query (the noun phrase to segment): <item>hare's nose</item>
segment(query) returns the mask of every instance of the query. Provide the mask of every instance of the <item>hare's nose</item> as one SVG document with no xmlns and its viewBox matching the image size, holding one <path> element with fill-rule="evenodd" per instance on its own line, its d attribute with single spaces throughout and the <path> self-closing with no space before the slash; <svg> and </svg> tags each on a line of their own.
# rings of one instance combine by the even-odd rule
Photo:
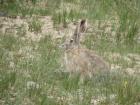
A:
<svg viewBox="0 0 140 105">
<path fill-rule="evenodd" d="M 62 44 L 57 47 L 61 48 L 65 48 L 63 47 L 66 45 Z"/>
</svg>

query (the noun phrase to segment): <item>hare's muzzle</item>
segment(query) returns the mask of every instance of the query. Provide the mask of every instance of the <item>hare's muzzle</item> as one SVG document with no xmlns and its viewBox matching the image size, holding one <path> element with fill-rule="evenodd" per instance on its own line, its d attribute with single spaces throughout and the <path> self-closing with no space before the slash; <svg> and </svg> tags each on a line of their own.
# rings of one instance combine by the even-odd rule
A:
<svg viewBox="0 0 140 105">
<path fill-rule="evenodd" d="M 63 49 L 65 45 L 63 44 L 59 45 L 58 47 L 62 49 L 62 47 Z"/>
</svg>

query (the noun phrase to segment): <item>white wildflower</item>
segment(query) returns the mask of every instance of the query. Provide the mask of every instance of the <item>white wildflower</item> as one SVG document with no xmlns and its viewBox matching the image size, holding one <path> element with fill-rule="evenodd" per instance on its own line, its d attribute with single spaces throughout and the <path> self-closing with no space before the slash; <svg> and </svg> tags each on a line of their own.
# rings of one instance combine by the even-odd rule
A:
<svg viewBox="0 0 140 105">
<path fill-rule="evenodd" d="M 11 61 L 9 65 L 10 68 L 14 68 L 15 66 L 14 62 Z"/>
<path fill-rule="evenodd" d="M 126 71 L 129 75 L 131 75 L 135 74 L 135 70 L 134 70 L 131 68 L 127 68 Z"/>
<path fill-rule="evenodd" d="M 27 89 L 32 89 L 33 88 L 38 89 L 39 88 L 39 84 L 35 83 L 37 82 L 32 81 L 28 81 L 27 84 Z"/>
</svg>

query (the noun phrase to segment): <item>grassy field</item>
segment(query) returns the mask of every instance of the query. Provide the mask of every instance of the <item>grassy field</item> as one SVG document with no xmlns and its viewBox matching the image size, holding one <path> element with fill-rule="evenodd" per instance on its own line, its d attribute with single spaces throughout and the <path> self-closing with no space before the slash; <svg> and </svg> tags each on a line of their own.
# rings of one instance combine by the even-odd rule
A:
<svg viewBox="0 0 140 105">
<path fill-rule="evenodd" d="M 0 76 L 0 105 L 140 105 L 140 0 L 67 0 L 29 0 L 28 2 L 25 0 L 8 0 L 6 1 L 0 0 Z M 69 79 L 69 74 L 64 72 L 65 70 L 61 61 L 64 53 L 59 47 L 64 41 L 68 29 L 73 33 L 73 29 L 69 29 L 70 24 L 85 18 L 88 20 L 89 28 L 86 33 L 86 36 L 82 42 L 82 45 L 89 49 L 94 50 L 99 55 L 103 57 L 111 66 L 111 73 L 109 74 L 100 73 L 95 75 L 90 79 L 86 79 L 83 84 L 79 84 L 79 75 L 75 75 Z M 60 39 L 58 33 L 65 34 Z"/>
</svg>

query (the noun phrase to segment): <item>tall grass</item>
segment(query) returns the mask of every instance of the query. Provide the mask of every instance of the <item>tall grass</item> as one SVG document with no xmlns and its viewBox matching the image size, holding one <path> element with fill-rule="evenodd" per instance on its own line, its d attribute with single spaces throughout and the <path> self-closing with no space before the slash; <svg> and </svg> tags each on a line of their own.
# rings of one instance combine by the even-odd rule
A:
<svg viewBox="0 0 140 105">
<path fill-rule="evenodd" d="M 34 32 L 41 32 L 42 30 L 43 23 L 38 19 L 35 17 L 33 17 L 32 20 L 31 20 L 28 22 L 29 26 L 29 31 Z"/>
<path fill-rule="evenodd" d="M 115 4 L 116 2 L 116 7 L 120 9 L 117 9 L 117 13 L 119 17 L 120 22 L 120 26 L 118 30 L 119 31 L 117 35 L 117 40 L 119 41 L 123 41 L 130 45 L 134 43 L 134 39 L 138 32 L 138 28 L 139 14 L 138 8 L 136 4 L 137 3 L 139 2 L 137 1 L 132 2 L 120 1 L 116 1 Z"/>
</svg>

